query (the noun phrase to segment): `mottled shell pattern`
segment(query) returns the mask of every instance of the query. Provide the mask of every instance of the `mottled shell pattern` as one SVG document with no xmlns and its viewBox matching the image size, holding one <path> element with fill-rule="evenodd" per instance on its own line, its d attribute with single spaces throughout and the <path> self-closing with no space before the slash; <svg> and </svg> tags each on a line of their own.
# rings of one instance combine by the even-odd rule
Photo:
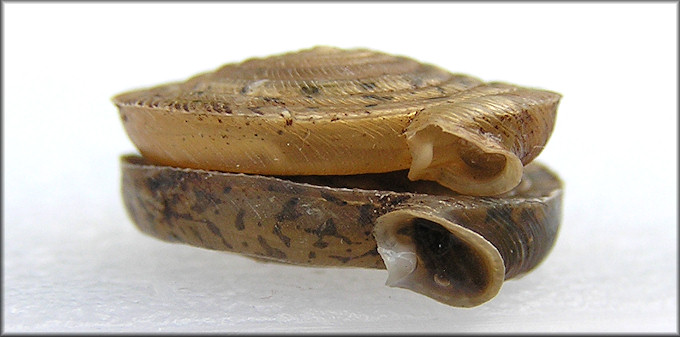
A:
<svg viewBox="0 0 680 337">
<path fill-rule="evenodd" d="M 494 195 L 509 191 L 520 182 L 523 166 L 535 158 L 544 147 L 552 131 L 560 95 L 552 92 L 525 88 L 502 83 L 485 83 L 474 77 L 452 73 L 411 59 L 364 49 L 342 49 L 327 47 L 315 48 L 226 65 L 214 71 L 196 76 L 186 81 L 122 94 L 114 98 L 127 132 L 144 157 L 157 164 L 232 172 L 272 175 L 340 175 L 387 172 L 409 168 L 409 179 L 435 181 L 459 193 L 471 195 Z"/>
</svg>

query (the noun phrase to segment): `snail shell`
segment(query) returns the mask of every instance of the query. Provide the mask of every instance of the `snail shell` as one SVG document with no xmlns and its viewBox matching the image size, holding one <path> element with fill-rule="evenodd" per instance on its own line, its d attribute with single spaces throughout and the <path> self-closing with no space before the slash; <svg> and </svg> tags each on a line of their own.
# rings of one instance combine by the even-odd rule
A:
<svg viewBox="0 0 680 337">
<path fill-rule="evenodd" d="M 128 213 L 140 230 L 161 240 L 184 243 L 210 249 L 228 251 L 282 262 L 305 265 L 388 268 L 388 285 L 410 289 L 452 306 L 471 307 L 487 302 L 498 293 L 504 280 L 526 273 L 542 261 L 554 244 L 561 218 L 562 185 L 559 179 L 545 167 L 535 162 L 526 166 L 521 183 L 511 191 L 495 197 L 476 197 L 459 195 L 435 183 L 425 181 L 413 182 L 408 179 L 406 170 L 387 173 L 346 176 L 305 176 L 275 177 L 158 166 L 139 156 L 123 156 L 121 160 L 123 197 Z"/>
<path fill-rule="evenodd" d="M 213 72 L 201 74 L 184 81 L 121 94 L 114 98 L 127 133 L 145 158 L 155 164 L 192 168 L 267 175 L 347 175 L 388 172 L 407 169 L 410 180 L 432 180 L 457 192 L 469 195 L 495 195 L 509 191 L 520 182 L 524 165 L 532 161 L 544 147 L 552 131 L 560 94 L 501 83 L 485 83 L 471 76 L 450 73 L 437 67 L 406 58 L 364 49 L 346 50 L 328 47 L 317 47 L 310 49 L 226 65 Z"/>
</svg>

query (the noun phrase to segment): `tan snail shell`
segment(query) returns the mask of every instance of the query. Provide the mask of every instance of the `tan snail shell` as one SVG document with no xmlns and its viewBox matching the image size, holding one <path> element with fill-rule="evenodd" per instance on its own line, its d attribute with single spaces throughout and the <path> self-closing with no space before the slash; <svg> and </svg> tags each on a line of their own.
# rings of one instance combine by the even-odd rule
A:
<svg viewBox="0 0 680 337">
<path fill-rule="evenodd" d="M 195 76 L 186 81 L 121 94 L 114 98 L 127 132 L 144 157 L 157 164 L 232 172 L 272 175 L 343 175 L 386 172 L 408 169 L 411 180 L 433 180 L 459 193 L 470 195 L 494 195 L 509 191 L 519 183 L 523 167 L 541 152 L 552 132 L 560 94 L 501 83 L 485 83 L 473 77 L 452 73 L 414 60 L 364 49 L 345 50 L 327 47 L 317 48 L 225 65 L 215 71 Z"/>
<path fill-rule="evenodd" d="M 388 285 L 407 288 L 453 306 L 471 307 L 483 303 L 496 296 L 504 280 L 528 272 L 544 259 L 554 244 L 561 217 L 562 184 L 557 176 L 538 163 L 530 163 L 544 147 L 552 131 L 560 94 L 501 83 L 486 83 L 466 75 L 454 74 L 414 60 L 363 49 L 316 48 L 226 65 L 213 72 L 198 75 L 186 81 L 126 93 L 113 97 L 126 131 L 143 156 L 121 157 L 123 198 L 130 217 L 143 232 L 161 239 L 293 264 L 388 268 Z"/>
</svg>

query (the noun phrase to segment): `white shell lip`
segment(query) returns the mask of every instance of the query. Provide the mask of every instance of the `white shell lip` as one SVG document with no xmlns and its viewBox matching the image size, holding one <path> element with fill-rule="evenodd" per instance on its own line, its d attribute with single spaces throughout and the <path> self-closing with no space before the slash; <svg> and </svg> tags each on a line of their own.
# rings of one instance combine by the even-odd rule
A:
<svg viewBox="0 0 680 337">
<path fill-rule="evenodd" d="M 403 281 L 415 270 L 417 263 L 417 256 L 413 250 L 415 247 L 405 247 L 408 245 L 401 245 L 397 244 L 389 249 L 380 247 L 377 248 L 378 253 L 380 254 L 385 264 L 388 271 L 388 277 L 386 281 L 386 286 L 398 287 L 402 281 Z"/>
</svg>

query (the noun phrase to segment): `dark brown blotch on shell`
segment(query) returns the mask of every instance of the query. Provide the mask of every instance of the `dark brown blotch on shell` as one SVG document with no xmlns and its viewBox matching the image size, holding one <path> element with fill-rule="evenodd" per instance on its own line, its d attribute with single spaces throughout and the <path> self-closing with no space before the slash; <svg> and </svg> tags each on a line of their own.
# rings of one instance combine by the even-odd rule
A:
<svg viewBox="0 0 680 337">
<path fill-rule="evenodd" d="M 264 255 L 275 259 L 281 260 L 285 260 L 288 256 L 284 252 L 276 248 L 270 246 L 264 238 L 260 235 L 257 235 L 257 240 L 260 245 L 264 250 Z"/>
</svg>

